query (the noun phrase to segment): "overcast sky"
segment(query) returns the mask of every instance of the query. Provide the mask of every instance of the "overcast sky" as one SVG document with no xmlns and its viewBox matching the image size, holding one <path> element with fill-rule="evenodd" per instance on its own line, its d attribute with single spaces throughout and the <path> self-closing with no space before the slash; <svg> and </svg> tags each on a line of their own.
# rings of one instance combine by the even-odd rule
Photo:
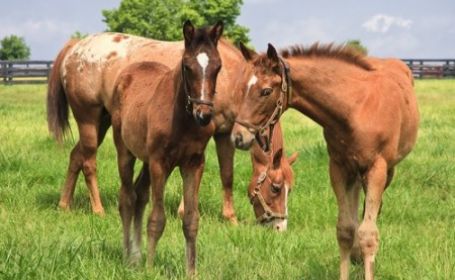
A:
<svg viewBox="0 0 455 280">
<path fill-rule="evenodd" d="M 257 50 L 264 50 L 269 41 L 279 48 L 298 43 L 307 45 L 316 41 L 341 43 L 349 39 L 358 39 L 367 46 L 371 55 L 378 56 L 409 58 L 455 58 L 455 0 L 383 0 L 379 1 L 367 0 L 346 0 L 340 1 L 316 0 L 244 0 L 241 15 L 238 19 L 239 23 L 250 28 L 250 37 Z M 27 44 L 31 47 L 31 59 L 53 59 L 70 35 L 76 31 L 87 33 L 103 31 L 107 28 L 102 21 L 101 10 L 117 7 L 121 0 L 79 0 L 75 1 L 55 0 L 0 0 L 0 38 L 12 34 L 23 36 Z"/>
</svg>

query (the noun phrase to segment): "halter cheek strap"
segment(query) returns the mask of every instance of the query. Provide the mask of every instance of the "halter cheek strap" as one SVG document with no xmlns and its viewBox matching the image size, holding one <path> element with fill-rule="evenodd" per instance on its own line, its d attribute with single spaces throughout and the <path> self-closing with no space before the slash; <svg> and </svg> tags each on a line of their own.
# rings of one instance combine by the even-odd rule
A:
<svg viewBox="0 0 455 280">
<path fill-rule="evenodd" d="M 267 172 L 268 174 L 268 168 L 266 171 L 262 172 L 258 178 L 256 186 L 254 190 L 250 195 L 250 203 L 254 205 L 254 201 L 256 198 L 264 211 L 264 214 L 257 218 L 257 222 L 262 223 L 271 221 L 275 219 L 287 219 L 287 215 L 273 211 L 266 202 L 260 191 L 265 180 L 268 179 Z"/>
<path fill-rule="evenodd" d="M 214 103 L 212 101 L 204 100 L 197 98 L 195 98 L 191 97 L 190 92 L 188 89 L 186 73 L 183 63 L 181 65 L 182 81 L 185 94 L 187 98 L 186 109 L 187 112 L 191 114 L 191 108 L 193 104 L 202 105 L 206 105 L 210 107 L 214 107 Z"/>
</svg>

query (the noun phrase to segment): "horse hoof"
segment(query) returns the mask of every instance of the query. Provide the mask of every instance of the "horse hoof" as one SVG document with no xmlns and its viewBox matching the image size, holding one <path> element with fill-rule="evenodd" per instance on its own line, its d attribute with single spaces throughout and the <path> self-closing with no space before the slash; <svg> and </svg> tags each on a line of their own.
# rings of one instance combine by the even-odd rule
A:
<svg viewBox="0 0 455 280">
<path fill-rule="evenodd" d="M 70 207 L 68 203 L 61 202 L 60 201 L 58 206 L 60 210 L 65 211 L 69 211 L 70 209 Z"/>
<path fill-rule="evenodd" d="M 239 224 L 237 219 L 234 215 L 234 217 L 232 217 L 228 219 L 231 224 L 235 226 L 239 226 L 237 225 Z"/>
<path fill-rule="evenodd" d="M 104 209 L 101 209 L 97 210 L 93 210 L 93 213 L 98 216 L 101 217 L 105 217 L 105 213 Z"/>
</svg>

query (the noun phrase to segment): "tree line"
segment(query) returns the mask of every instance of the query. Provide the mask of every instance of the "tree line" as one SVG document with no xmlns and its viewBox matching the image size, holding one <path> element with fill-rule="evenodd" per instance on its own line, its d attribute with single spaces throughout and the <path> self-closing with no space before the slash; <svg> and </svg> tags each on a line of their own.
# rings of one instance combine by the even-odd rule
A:
<svg viewBox="0 0 455 280">
<path fill-rule="evenodd" d="M 213 24 L 219 20 L 223 21 L 225 25 L 224 36 L 237 45 L 240 41 L 247 44 L 250 42 L 249 31 L 247 27 L 239 25 L 236 21 L 239 14 L 244 0 L 204 0 L 206 1 L 195 0 L 122 0 L 118 8 L 102 11 L 103 19 L 107 26 L 106 31 L 127 33 L 131 34 L 160 40 L 173 41 L 182 40 L 182 35 L 181 28 L 182 24 L 186 19 L 190 19 L 194 24 L 200 26 Z M 0 60 L 24 59 L 28 59 L 31 53 L 29 48 L 25 42 L 24 38 L 15 35 L 11 35 L 2 39 L 0 43 Z M 351 46 L 363 53 L 367 54 L 367 49 L 363 46 L 359 40 L 350 40 L 345 43 Z M 70 36 L 73 38 L 83 38 L 89 35 L 76 31 Z"/>
</svg>

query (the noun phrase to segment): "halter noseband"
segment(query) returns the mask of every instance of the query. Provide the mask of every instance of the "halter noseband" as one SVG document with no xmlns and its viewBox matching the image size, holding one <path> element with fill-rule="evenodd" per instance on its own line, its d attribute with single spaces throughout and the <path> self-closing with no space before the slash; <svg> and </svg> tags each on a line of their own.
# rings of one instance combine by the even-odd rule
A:
<svg viewBox="0 0 455 280">
<path fill-rule="evenodd" d="M 288 64 L 280 57 L 280 62 L 282 66 L 283 70 L 281 74 L 282 78 L 281 90 L 280 91 L 280 96 L 277 101 L 275 108 L 269 119 L 262 125 L 257 126 L 247 122 L 240 120 L 236 119 L 235 122 L 247 128 L 251 133 L 255 134 L 258 142 L 264 151 L 268 151 L 271 144 L 271 140 L 273 132 L 273 128 L 283 112 L 284 99 L 286 93 L 286 109 L 292 96 L 292 88 L 290 76 L 290 68 Z"/>
<path fill-rule="evenodd" d="M 206 105 L 213 108 L 214 104 L 212 101 L 204 100 L 197 98 L 195 98 L 191 97 L 190 92 L 188 89 L 186 73 L 185 68 L 182 61 L 181 65 L 182 81 L 185 94 L 187 98 L 186 108 L 187 112 L 191 114 L 191 105 L 195 104 L 200 105 Z"/>
<path fill-rule="evenodd" d="M 250 194 L 250 203 L 253 204 L 254 202 L 255 197 L 259 202 L 264 211 L 264 214 L 257 218 L 257 223 L 262 223 L 271 221 L 275 219 L 287 219 L 287 215 L 276 212 L 275 212 L 269 207 L 265 201 L 265 200 L 260 191 L 264 182 L 268 178 L 267 174 L 269 169 L 265 170 L 267 171 L 262 172 L 258 178 L 256 185 L 253 192 L 251 193 Z"/>
</svg>

